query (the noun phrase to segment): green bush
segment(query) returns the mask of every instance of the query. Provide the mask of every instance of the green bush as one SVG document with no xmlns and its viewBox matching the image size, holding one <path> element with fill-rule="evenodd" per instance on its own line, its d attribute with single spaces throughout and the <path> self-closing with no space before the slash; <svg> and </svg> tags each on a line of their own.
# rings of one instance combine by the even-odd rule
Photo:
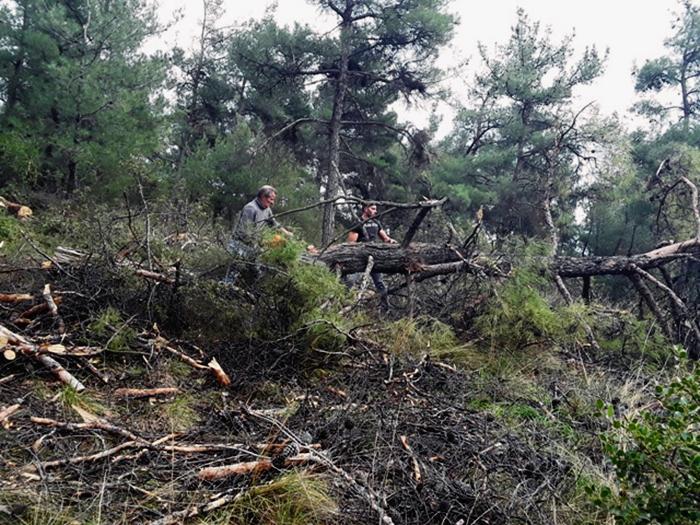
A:
<svg viewBox="0 0 700 525">
<path fill-rule="evenodd" d="M 405 354 L 417 356 L 428 355 L 439 359 L 446 358 L 451 360 L 458 354 L 460 346 L 456 336 L 450 327 L 441 321 L 428 317 L 419 317 L 414 319 L 404 318 L 381 326 L 379 339 L 387 343 L 387 351 L 393 354 Z"/>
<path fill-rule="evenodd" d="M 541 292 L 545 285 L 545 280 L 533 270 L 519 268 L 515 270 L 507 281 L 496 289 L 486 312 L 477 319 L 475 325 L 477 329 L 489 342 L 492 349 L 502 349 L 519 350 L 529 345 L 565 334 L 561 316 L 549 306 Z"/>
<path fill-rule="evenodd" d="M 614 467 L 618 483 L 614 488 L 589 486 L 588 490 L 595 505 L 616 518 L 619 524 L 641 524 L 652 523 L 675 524 L 695 524 L 700 522 L 700 368 L 695 368 L 682 377 L 674 378 L 668 385 L 657 387 L 656 400 L 635 416 L 627 418 L 615 418 L 613 407 L 599 402 L 599 408 L 604 409 L 614 428 L 602 438 L 604 450 Z"/>
</svg>

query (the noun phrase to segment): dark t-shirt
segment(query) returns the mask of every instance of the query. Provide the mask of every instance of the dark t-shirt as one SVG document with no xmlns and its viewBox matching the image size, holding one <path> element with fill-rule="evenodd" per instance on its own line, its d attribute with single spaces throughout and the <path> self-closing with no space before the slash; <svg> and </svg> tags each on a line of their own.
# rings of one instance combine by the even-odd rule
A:
<svg viewBox="0 0 700 525">
<path fill-rule="evenodd" d="M 381 223 L 375 219 L 371 219 L 364 223 L 354 228 L 351 231 L 358 234 L 357 242 L 372 242 L 377 240 L 378 238 L 379 231 L 384 229 Z"/>
</svg>

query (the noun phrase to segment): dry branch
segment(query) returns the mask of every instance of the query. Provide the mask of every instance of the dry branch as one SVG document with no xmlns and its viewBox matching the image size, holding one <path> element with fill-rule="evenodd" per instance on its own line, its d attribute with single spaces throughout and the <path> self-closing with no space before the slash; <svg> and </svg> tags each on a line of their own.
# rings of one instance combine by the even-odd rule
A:
<svg viewBox="0 0 700 525">
<path fill-rule="evenodd" d="M 216 359 L 217 358 L 212 358 L 208 364 L 208 368 L 212 371 L 218 383 L 222 386 L 229 386 L 231 383 L 231 379 L 221 367 Z"/>
<path fill-rule="evenodd" d="M 116 389 L 113 393 L 114 396 L 118 398 L 140 398 L 171 395 L 179 393 L 179 389 L 175 387 L 162 387 L 160 388 L 145 389 L 127 388 L 122 388 Z"/>
<path fill-rule="evenodd" d="M 413 473 L 415 481 L 420 484 L 422 481 L 420 466 L 414 452 L 413 451 L 408 442 L 407 436 L 401 435 L 400 438 L 401 443 L 404 449 L 408 452 L 411 457 L 413 465 Z"/>
<path fill-rule="evenodd" d="M 73 431 L 84 430 L 100 430 L 124 437 L 130 440 L 144 444 L 150 444 L 146 441 L 127 430 L 102 420 L 84 423 L 61 422 L 53 419 L 36 417 L 32 416 L 30 419 L 34 424 Z"/>
<path fill-rule="evenodd" d="M 39 472 L 53 468 L 66 465 L 73 465 L 100 460 L 116 454 L 116 453 L 129 448 L 142 447 L 143 443 L 140 441 L 128 441 L 116 446 L 94 454 L 83 456 L 77 456 L 69 458 L 42 462 L 35 464 L 27 465 L 24 469 L 25 472 Z"/>
<path fill-rule="evenodd" d="M 176 356 L 189 365 L 196 369 L 211 371 L 220 385 L 225 386 L 229 386 L 231 382 L 230 378 L 228 375 L 222 368 L 216 359 L 212 358 L 206 365 L 196 360 L 182 352 L 170 346 L 169 341 L 160 335 L 156 335 L 155 339 L 149 340 L 150 344 L 154 345 L 156 348 L 165 350 Z"/>
</svg>

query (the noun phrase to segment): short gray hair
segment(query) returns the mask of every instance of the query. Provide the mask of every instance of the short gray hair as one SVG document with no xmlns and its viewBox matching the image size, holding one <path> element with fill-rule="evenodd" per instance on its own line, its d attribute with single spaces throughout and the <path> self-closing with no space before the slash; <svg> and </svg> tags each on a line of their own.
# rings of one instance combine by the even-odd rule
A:
<svg viewBox="0 0 700 525">
<path fill-rule="evenodd" d="M 265 186 L 260 187 L 257 193 L 258 198 L 271 196 L 274 192 L 275 195 L 277 193 L 276 189 L 272 186 L 268 185 L 263 185 Z"/>
</svg>

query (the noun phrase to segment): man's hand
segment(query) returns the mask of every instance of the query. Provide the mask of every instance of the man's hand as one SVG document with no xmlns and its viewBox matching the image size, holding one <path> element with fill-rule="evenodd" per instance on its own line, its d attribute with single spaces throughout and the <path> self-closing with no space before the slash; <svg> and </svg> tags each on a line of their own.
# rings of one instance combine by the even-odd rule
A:
<svg viewBox="0 0 700 525">
<path fill-rule="evenodd" d="M 384 230 L 380 230 L 378 234 L 378 235 L 383 242 L 388 243 L 394 244 L 398 242 L 397 241 L 389 236 Z"/>
</svg>

